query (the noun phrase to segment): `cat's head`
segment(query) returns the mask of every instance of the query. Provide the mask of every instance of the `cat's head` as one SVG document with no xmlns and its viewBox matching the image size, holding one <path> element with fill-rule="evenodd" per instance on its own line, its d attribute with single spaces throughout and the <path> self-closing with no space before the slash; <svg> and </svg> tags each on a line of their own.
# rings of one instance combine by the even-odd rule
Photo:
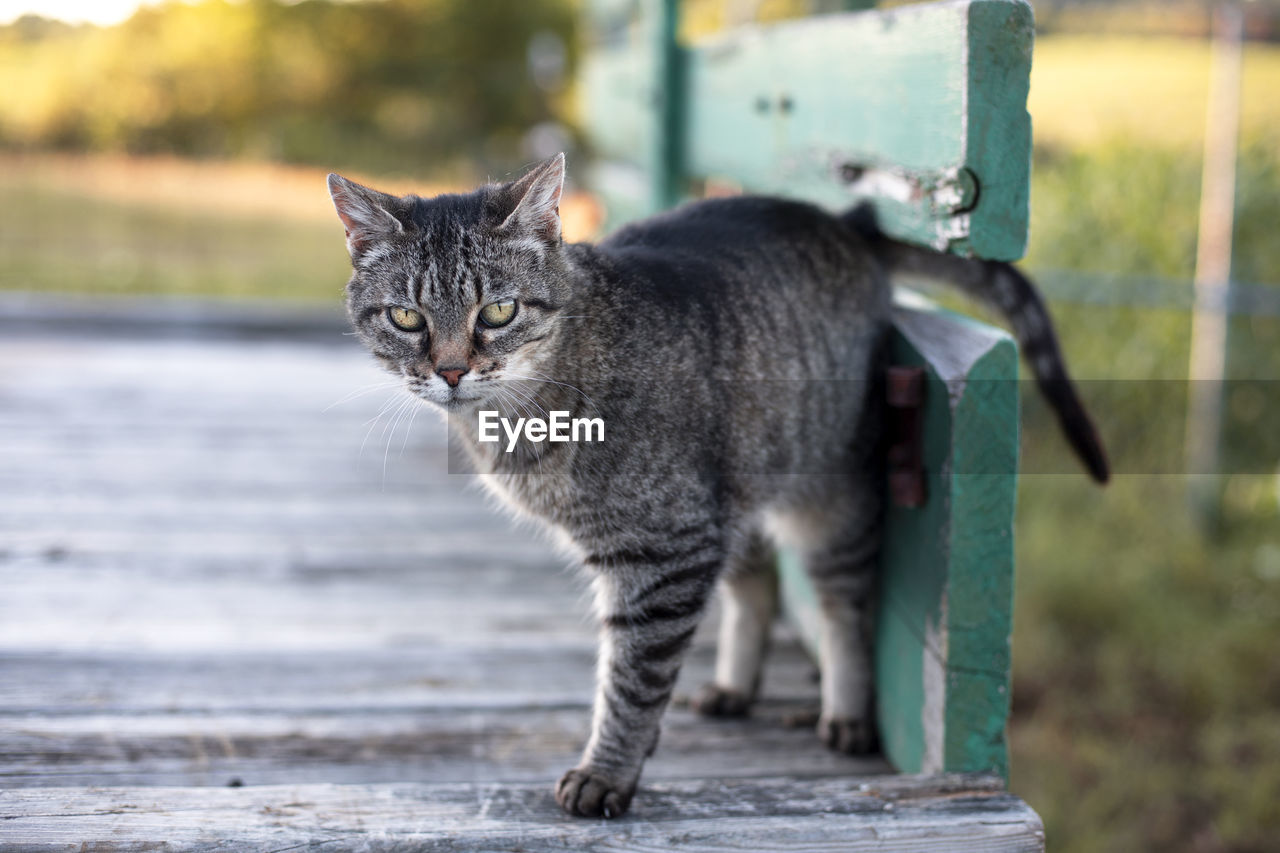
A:
<svg viewBox="0 0 1280 853">
<path fill-rule="evenodd" d="M 467 195 L 443 195 L 433 198 L 397 197 L 369 189 L 336 175 L 328 176 L 329 191 L 344 227 L 354 272 L 347 286 L 347 306 L 353 326 L 375 356 L 417 396 L 450 410 L 473 408 L 494 395 L 502 380 L 533 378 L 553 341 L 557 320 L 568 297 L 569 279 L 562 250 L 559 210 L 564 174 L 564 156 L 558 154 L 513 183 L 487 186 Z"/>
</svg>

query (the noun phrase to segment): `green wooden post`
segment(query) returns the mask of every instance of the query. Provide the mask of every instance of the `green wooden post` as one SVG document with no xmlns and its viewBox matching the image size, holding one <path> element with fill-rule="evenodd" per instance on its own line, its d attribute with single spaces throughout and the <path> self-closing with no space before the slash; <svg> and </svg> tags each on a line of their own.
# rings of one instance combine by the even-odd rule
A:
<svg viewBox="0 0 1280 853">
<path fill-rule="evenodd" d="M 1019 427 L 1016 347 L 1007 333 L 959 316 L 929 308 L 898 310 L 892 351 L 895 363 L 925 366 L 928 377 L 924 443 L 929 502 L 919 509 L 889 508 L 877 650 L 880 725 L 888 756 L 902 769 L 915 772 L 990 771 L 1007 775 L 1005 728 L 1009 708 L 1014 560 L 1012 530 L 1015 501 Z"/>
<path fill-rule="evenodd" d="M 653 74 L 653 97 L 656 101 L 655 110 L 656 133 L 651 143 L 654 149 L 650 168 L 651 186 L 651 205 L 655 211 L 665 209 L 677 204 L 683 196 L 682 150 L 683 126 L 683 112 L 686 106 L 683 56 L 678 40 L 679 0 L 648 0 L 654 8 L 648 17 L 652 22 L 652 48 L 655 58 Z"/>
</svg>

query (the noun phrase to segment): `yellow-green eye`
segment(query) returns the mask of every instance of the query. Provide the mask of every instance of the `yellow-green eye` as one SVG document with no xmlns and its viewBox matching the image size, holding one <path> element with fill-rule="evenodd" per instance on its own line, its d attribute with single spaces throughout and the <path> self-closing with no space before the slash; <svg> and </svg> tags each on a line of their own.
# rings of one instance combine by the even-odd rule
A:
<svg viewBox="0 0 1280 853">
<path fill-rule="evenodd" d="M 412 332 L 422 330 L 426 324 L 424 316 L 420 313 L 412 309 L 391 306 L 388 310 L 388 316 L 391 322 L 399 329 Z"/>
<path fill-rule="evenodd" d="M 501 327 L 511 322 L 516 313 L 516 304 L 514 300 L 488 304 L 482 308 L 479 315 L 482 323 L 491 328 Z"/>
</svg>

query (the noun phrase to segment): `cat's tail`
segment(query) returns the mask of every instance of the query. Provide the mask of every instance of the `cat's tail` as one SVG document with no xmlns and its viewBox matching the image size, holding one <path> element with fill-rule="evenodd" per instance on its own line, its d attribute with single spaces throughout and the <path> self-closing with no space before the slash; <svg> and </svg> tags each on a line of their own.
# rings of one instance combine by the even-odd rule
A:
<svg viewBox="0 0 1280 853">
<path fill-rule="evenodd" d="M 1047 307 L 1033 283 L 1010 263 L 969 259 L 915 246 L 892 239 L 879 229 L 872 205 L 863 203 L 843 217 L 866 241 L 889 272 L 916 276 L 955 286 L 971 296 L 998 309 L 1008 321 L 1035 376 L 1039 389 L 1054 410 L 1066 438 L 1095 481 L 1105 484 L 1109 478 L 1109 465 L 1105 449 L 1069 375 Z"/>
</svg>

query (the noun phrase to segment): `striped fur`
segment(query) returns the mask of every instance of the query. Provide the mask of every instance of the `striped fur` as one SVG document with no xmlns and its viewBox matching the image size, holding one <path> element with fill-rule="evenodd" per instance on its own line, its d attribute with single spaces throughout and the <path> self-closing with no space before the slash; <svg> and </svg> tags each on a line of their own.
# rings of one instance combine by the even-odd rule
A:
<svg viewBox="0 0 1280 853">
<path fill-rule="evenodd" d="M 754 695 L 775 604 L 770 572 L 772 542 L 789 542 L 804 554 L 822 603 L 826 655 L 820 734 L 833 748 L 856 752 L 873 748 L 869 644 L 881 511 L 879 376 L 890 313 L 890 287 L 878 240 L 813 207 L 779 200 L 743 198 L 701 202 L 623 229 L 598 245 L 562 244 L 554 217 L 563 177 L 563 159 L 557 157 L 512 184 L 485 187 L 468 196 L 394 198 L 332 177 L 331 190 L 347 231 L 354 272 L 347 289 L 349 315 L 368 348 L 417 396 L 441 408 L 490 488 L 517 512 L 539 518 L 575 551 L 594 586 L 601 636 L 593 725 L 581 762 L 559 781 L 556 798 L 570 814 L 614 817 L 626 811 L 660 727 L 684 655 L 717 581 L 728 601 L 716 681 L 696 701 L 707 715 L 745 713 Z M 477 441 L 476 412 L 481 407 L 524 416 L 554 409 L 605 419 L 607 440 L 601 443 L 523 443 L 511 455 Z M 491 330 L 476 321 L 483 304 L 513 299 L 520 305 L 511 324 Z M 416 309 L 428 320 L 423 332 L 399 331 L 386 318 L 390 306 Z M 442 357 L 463 374 L 454 387 L 439 378 Z"/>
</svg>

